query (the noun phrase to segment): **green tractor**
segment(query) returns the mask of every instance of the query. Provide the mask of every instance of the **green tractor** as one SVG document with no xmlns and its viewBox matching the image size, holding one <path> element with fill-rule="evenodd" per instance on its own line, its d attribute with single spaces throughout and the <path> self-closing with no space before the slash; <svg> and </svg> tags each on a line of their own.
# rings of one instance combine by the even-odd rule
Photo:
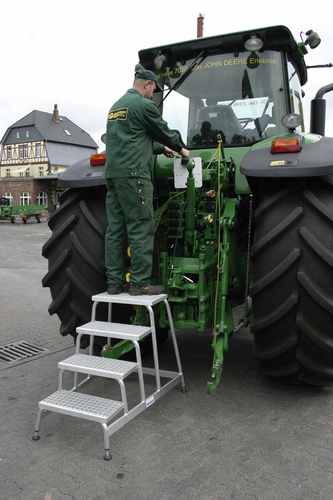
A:
<svg viewBox="0 0 333 500">
<path fill-rule="evenodd" d="M 176 328 L 212 333 L 212 365 L 208 389 L 213 392 L 220 382 L 224 357 L 232 334 L 248 323 L 254 335 L 255 353 L 265 374 L 285 380 L 320 385 L 331 383 L 333 375 L 333 139 L 324 137 L 325 121 L 325 92 L 333 89 L 331 85 L 320 90 L 312 102 L 311 133 L 304 133 L 302 86 L 307 82 L 307 69 L 304 59 L 308 47 L 315 48 L 321 40 L 313 31 L 306 32 L 306 39 L 297 44 L 287 27 L 276 26 L 168 45 L 140 51 L 139 59 L 144 66 L 158 73 L 164 91 L 156 94 L 156 103 L 171 126 L 180 130 L 191 153 L 191 160 L 185 164 L 178 158 L 157 157 L 153 173 L 156 229 L 154 261 L 154 276 L 166 288 Z M 75 335 L 76 327 L 90 320 L 91 296 L 105 290 L 104 262 L 105 200 L 104 155 L 74 164 L 62 177 L 62 183 L 66 188 L 60 206 L 48 220 L 52 234 L 42 250 L 49 263 L 49 270 L 43 281 L 44 286 L 50 287 L 52 298 L 49 313 L 59 315 L 62 335 Z M 115 311 L 114 321 L 143 321 L 140 311 L 119 306 Z M 120 357 L 132 347 L 124 342 L 103 350 L 105 356 Z M 236 321 L 233 310 L 243 304 L 243 316 Z M 166 324 L 162 311 L 159 316 L 160 339 Z"/>
<path fill-rule="evenodd" d="M 10 203 L 10 200 L 6 197 L 4 197 L 0 196 L 0 220 L 10 220 L 13 224 L 15 221 L 15 217 L 13 214 L 13 208 Z"/>
</svg>

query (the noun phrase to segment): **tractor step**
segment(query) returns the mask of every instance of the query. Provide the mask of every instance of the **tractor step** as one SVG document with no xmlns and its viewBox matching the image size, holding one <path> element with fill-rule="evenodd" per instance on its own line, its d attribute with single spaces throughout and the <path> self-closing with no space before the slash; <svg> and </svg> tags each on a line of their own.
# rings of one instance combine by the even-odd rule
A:
<svg viewBox="0 0 333 500">
<path fill-rule="evenodd" d="M 138 341 L 151 333 L 151 327 L 148 327 L 136 325 L 107 322 L 99 321 L 92 321 L 77 328 L 77 333 L 82 334 L 107 337 L 111 338 Z"/>
<path fill-rule="evenodd" d="M 58 363 L 58 368 L 62 370 L 70 371 L 79 373 L 83 373 L 95 376 L 116 379 L 123 379 L 133 372 L 137 371 L 137 363 L 116 359 L 112 359 L 84 354 L 75 354 Z"/>
<path fill-rule="evenodd" d="M 107 423 L 120 412 L 125 409 L 122 401 L 116 401 L 95 396 L 66 390 L 60 390 L 55 392 L 43 400 L 39 402 L 39 408 L 42 410 L 46 410 L 56 412 L 75 417 L 81 418 L 98 422 L 102 424 Z"/>
<path fill-rule="evenodd" d="M 140 295 L 136 296 L 125 293 L 111 295 L 105 292 L 98 294 L 92 296 L 92 300 L 98 302 L 102 302 L 106 303 L 136 305 L 148 306 L 152 306 L 165 300 L 167 300 L 167 294 L 151 295 Z"/>
</svg>

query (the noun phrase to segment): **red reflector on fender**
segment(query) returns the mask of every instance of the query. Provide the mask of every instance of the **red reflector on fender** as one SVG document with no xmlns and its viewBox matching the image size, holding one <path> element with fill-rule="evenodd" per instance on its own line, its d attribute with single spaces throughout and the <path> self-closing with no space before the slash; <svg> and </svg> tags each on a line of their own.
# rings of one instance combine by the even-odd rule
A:
<svg viewBox="0 0 333 500">
<path fill-rule="evenodd" d="M 106 154 L 104 153 L 100 153 L 102 154 L 95 154 L 90 157 L 90 164 L 92 167 L 97 166 L 101 166 L 105 165 L 106 161 Z"/>
<path fill-rule="evenodd" d="M 274 139 L 271 146 L 271 153 L 275 154 L 276 153 L 296 153 L 301 151 L 301 142 L 299 138 L 300 137 L 282 137 L 280 138 Z"/>
</svg>

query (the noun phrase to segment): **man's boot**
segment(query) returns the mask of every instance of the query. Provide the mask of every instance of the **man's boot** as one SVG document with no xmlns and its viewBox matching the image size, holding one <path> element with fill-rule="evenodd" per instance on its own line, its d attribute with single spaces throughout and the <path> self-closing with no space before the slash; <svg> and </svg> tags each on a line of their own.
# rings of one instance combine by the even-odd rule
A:
<svg viewBox="0 0 333 500">
<path fill-rule="evenodd" d="M 142 295 L 158 295 L 164 293 L 163 287 L 159 285 L 153 285 L 149 284 L 138 286 L 140 285 L 135 285 L 131 284 L 128 293 L 131 295 L 137 295 L 135 296 Z"/>
</svg>

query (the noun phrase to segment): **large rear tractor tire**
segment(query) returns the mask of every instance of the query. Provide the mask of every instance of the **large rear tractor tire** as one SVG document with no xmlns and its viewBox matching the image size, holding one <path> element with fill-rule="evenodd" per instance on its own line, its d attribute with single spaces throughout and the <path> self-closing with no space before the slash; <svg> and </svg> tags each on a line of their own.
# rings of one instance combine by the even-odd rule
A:
<svg viewBox="0 0 333 500">
<path fill-rule="evenodd" d="M 50 314 L 57 314 L 61 322 L 60 331 L 62 336 L 71 335 L 75 338 L 75 331 L 76 327 L 90 320 L 91 310 L 91 295 L 106 290 L 106 285 L 104 273 L 104 246 L 105 212 L 104 208 L 105 190 L 101 188 L 91 188 L 89 189 L 70 189 L 64 192 L 60 200 L 60 207 L 49 217 L 49 224 L 52 234 L 43 247 L 42 254 L 48 261 L 48 272 L 43 279 L 43 286 L 50 288 L 52 299 L 49 309 Z"/>
<path fill-rule="evenodd" d="M 43 279 L 43 286 L 50 288 L 52 300 L 48 310 L 50 314 L 57 314 L 61 322 L 60 331 L 62 336 L 71 335 L 76 338 L 76 327 L 91 320 L 91 296 L 106 289 L 106 284 L 104 268 L 104 234 L 106 225 L 105 204 L 105 188 L 100 186 L 95 188 L 69 189 L 62 194 L 60 201 L 60 207 L 49 217 L 49 224 L 52 234 L 43 247 L 42 254 L 48 261 L 48 272 Z M 112 321 L 129 324 L 134 309 L 128 306 L 115 304 L 112 308 Z M 106 321 L 107 313 L 105 305 L 99 305 L 97 311 L 97 319 Z M 96 336 L 94 349 L 97 354 L 105 342 L 102 338 Z M 168 337 L 168 331 L 158 331 L 157 338 L 160 344 Z M 86 346 L 88 339 L 83 336 L 82 347 Z"/>
<path fill-rule="evenodd" d="M 253 322 L 252 329 L 255 339 L 255 351 L 265 374 L 286 380 L 301 381 L 315 385 L 325 385 L 333 382 L 333 182 L 331 178 L 314 178 L 305 180 L 269 181 L 262 181 L 255 196 L 256 200 L 254 241 L 252 249 L 253 269 L 252 297 L 253 303 Z"/>
</svg>

